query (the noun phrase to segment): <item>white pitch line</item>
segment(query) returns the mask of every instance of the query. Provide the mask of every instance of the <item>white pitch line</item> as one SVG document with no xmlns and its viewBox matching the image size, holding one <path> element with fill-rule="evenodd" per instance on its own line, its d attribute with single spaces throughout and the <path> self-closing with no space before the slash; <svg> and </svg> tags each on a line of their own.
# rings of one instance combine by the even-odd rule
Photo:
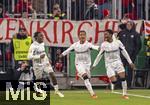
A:
<svg viewBox="0 0 150 105">
<path fill-rule="evenodd" d="M 150 96 L 145 96 L 133 94 L 128 94 L 126 95 L 132 96 L 144 98 L 146 98 L 150 99 Z M 123 94 L 120 92 L 111 92 L 117 94 Z"/>
</svg>

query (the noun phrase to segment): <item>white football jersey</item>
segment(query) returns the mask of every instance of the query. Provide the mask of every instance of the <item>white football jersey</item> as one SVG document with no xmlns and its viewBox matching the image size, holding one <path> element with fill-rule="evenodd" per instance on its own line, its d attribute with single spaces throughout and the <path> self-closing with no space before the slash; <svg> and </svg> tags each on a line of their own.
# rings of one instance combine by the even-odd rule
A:
<svg viewBox="0 0 150 105">
<path fill-rule="evenodd" d="M 29 49 L 28 55 L 28 59 L 32 60 L 33 64 L 33 66 L 41 66 L 39 65 L 43 66 L 47 64 L 49 64 L 49 60 L 46 54 L 45 50 L 44 43 L 39 43 L 35 41 L 31 44 L 31 45 Z M 45 57 L 42 59 L 39 57 L 43 54 L 45 54 Z"/>
<path fill-rule="evenodd" d="M 67 50 L 62 53 L 63 56 L 67 55 L 71 50 L 74 50 L 75 52 L 75 64 L 83 64 L 81 63 L 86 64 L 92 65 L 91 64 L 91 58 L 90 49 L 93 49 L 98 50 L 99 48 L 99 46 L 96 46 L 92 44 L 87 41 L 86 40 L 84 44 L 80 44 L 80 41 L 79 41 L 75 43 L 70 46 Z"/>
<path fill-rule="evenodd" d="M 105 62 L 108 63 L 114 62 L 118 60 L 121 60 L 120 55 L 120 49 L 124 49 L 124 47 L 120 42 L 119 40 L 115 40 L 117 41 L 112 41 L 114 42 L 110 43 L 106 41 L 103 43 L 102 44 L 101 49 L 105 51 L 104 52 Z"/>
<path fill-rule="evenodd" d="M 100 60 L 102 56 L 103 53 L 104 55 L 105 61 L 105 65 L 109 65 L 107 64 L 112 63 L 116 61 L 121 61 L 120 54 L 120 50 L 124 56 L 127 60 L 129 64 L 132 63 L 132 62 L 126 50 L 125 49 L 124 45 L 122 44 L 120 40 L 113 40 L 113 42 L 109 43 L 111 42 L 104 41 L 101 46 L 101 49 L 93 65 L 94 66 L 96 66 Z"/>
</svg>

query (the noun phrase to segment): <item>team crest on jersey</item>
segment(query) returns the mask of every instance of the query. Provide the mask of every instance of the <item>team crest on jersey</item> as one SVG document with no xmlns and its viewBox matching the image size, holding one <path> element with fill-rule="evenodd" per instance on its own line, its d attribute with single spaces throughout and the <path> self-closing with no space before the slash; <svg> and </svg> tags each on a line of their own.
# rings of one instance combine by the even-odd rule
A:
<svg viewBox="0 0 150 105">
<path fill-rule="evenodd" d="M 134 38 L 134 35 L 131 35 L 131 38 Z"/>
<path fill-rule="evenodd" d="M 124 37 L 127 35 L 123 34 L 123 38 Z"/>
</svg>

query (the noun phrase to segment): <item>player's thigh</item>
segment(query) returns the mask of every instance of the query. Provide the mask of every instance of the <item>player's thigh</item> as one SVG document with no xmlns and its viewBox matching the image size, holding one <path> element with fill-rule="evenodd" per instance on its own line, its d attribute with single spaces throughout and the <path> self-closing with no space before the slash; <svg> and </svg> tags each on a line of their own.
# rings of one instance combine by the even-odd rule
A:
<svg viewBox="0 0 150 105">
<path fill-rule="evenodd" d="M 116 65 L 116 70 L 115 70 L 119 76 L 119 77 L 124 78 L 125 76 L 125 70 L 123 65 L 122 62 L 118 62 Z"/>
<path fill-rule="evenodd" d="M 107 75 L 109 78 L 114 77 L 115 77 L 115 73 L 114 69 L 111 65 L 111 64 L 107 66 L 106 65 Z"/>
<path fill-rule="evenodd" d="M 52 66 L 49 64 L 47 64 L 44 69 L 44 72 L 48 74 L 53 73 L 54 73 Z"/>
<path fill-rule="evenodd" d="M 88 75 L 86 70 L 85 65 L 81 64 L 76 64 L 77 75 L 82 79 L 83 79 L 83 76 Z"/>
<path fill-rule="evenodd" d="M 83 65 L 85 66 L 85 70 L 89 78 L 91 78 L 91 76 L 90 65 L 88 64 Z"/>
<path fill-rule="evenodd" d="M 113 82 L 118 80 L 117 79 L 116 76 L 112 76 L 108 78 Z"/>
<path fill-rule="evenodd" d="M 43 78 L 42 77 L 43 71 L 43 67 L 33 67 L 34 75 L 36 80 Z"/>
<path fill-rule="evenodd" d="M 125 78 L 125 72 L 122 72 L 118 73 L 119 77 L 121 78 Z"/>
</svg>

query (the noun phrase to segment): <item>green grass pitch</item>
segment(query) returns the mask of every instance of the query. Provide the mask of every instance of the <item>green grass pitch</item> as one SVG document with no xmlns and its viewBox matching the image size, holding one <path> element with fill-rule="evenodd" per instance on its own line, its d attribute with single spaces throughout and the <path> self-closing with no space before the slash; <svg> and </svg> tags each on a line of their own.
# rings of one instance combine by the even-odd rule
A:
<svg viewBox="0 0 150 105">
<path fill-rule="evenodd" d="M 50 105 L 150 105 L 150 90 L 146 89 L 142 90 L 138 90 L 132 89 L 134 90 L 129 90 L 128 93 L 130 94 L 143 96 L 147 96 L 148 98 L 137 97 L 133 96 L 129 96 L 130 99 L 126 100 L 122 98 L 122 95 L 118 94 L 111 93 L 110 91 L 102 90 L 96 90 L 96 95 L 97 93 L 98 97 L 97 99 L 92 99 L 89 95 L 89 93 L 85 90 L 75 91 L 77 90 L 69 91 L 61 91 L 63 92 L 65 96 L 64 98 L 60 98 L 56 95 L 55 95 L 53 91 L 50 94 Z M 117 92 L 121 92 L 121 90 L 116 90 Z"/>
<path fill-rule="evenodd" d="M 0 92 L 0 105 L 50 105 L 48 104 L 53 105 L 150 105 L 150 89 L 142 89 L 144 90 L 135 89 L 129 90 L 128 93 L 132 95 L 139 95 L 137 96 L 128 96 L 131 98 L 128 100 L 122 99 L 121 95 L 120 94 L 116 94 L 109 92 L 111 91 L 105 90 L 98 90 L 100 89 L 95 90 L 95 91 L 98 96 L 98 98 L 96 99 L 92 99 L 89 94 L 85 89 L 81 90 L 73 90 L 61 91 L 64 93 L 65 97 L 63 98 L 61 98 L 54 94 L 54 91 L 51 91 L 49 96 L 43 101 L 36 101 L 32 99 L 29 101 L 21 101 L 20 98 L 16 101 L 8 100 L 10 101 L 5 100 L 5 92 Z M 114 91 L 121 92 L 121 90 L 120 90 L 116 90 Z M 143 97 L 144 96 L 146 97 Z"/>
</svg>

